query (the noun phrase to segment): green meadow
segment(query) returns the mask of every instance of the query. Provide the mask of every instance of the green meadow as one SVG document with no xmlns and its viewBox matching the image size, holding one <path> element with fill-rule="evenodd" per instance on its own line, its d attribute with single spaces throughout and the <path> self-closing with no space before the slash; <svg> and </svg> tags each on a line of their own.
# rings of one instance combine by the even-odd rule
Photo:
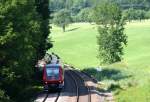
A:
<svg viewBox="0 0 150 102">
<path fill-rule="evenodd" d="M 139 21 L 134 21 L 126 24 L 125 29 L 125 33 L 127 34 L 128 38 L 128 44 L 125 48 L 124 50 L 124 54 L 122 62 L 115 63 L 111 65 L 105 66 L 104 67 L 105 71 L 102 75 L 105 75 L 105 78 L 101 78 L 104 76 L 99 75 L 102 73 L 90 73 L 92 74 L 103 82 L 108 85 L 108 89 L 113 92 L 115 96 L 116 102 L 150 102 L 150 21 L 146 20 L 141 22 Z M 71 24 L 67 27 L 66 32 L 63 32 L 61 28 L 52 25 L 51 33 L 50 37 L 52 37 L 53 45 L 54 43 L 54 48 L 48 51 L 52 51 L 58 54 L 64 62 L 72 65 L 83 70 L 89 70 L 86 68 L 91 68 L 100 66 L 99 61 L 97 57 L 98 51 L 97 40 L 96 36 L 98 35 L 97 28 L 98 27 L 94 24 L 84 23 L 73 23 L 75 24 Z"/>
</svg>

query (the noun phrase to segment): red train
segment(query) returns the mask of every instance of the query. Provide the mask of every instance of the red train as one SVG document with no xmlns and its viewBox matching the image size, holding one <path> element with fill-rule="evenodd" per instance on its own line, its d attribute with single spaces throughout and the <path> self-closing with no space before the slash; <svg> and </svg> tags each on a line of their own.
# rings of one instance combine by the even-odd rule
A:
<svg viewBox="0 0 150 102">
<path fill-rule="evenodd" d="M 48 64 L 44 66 L 43 71 L 43 77 L 44 89 L 47 90 L 52 89 L 50 88 L 55 88 L 62 89 L 64 85 L 64 71 L 62 65 L 58 64 Z"/>
</svg>

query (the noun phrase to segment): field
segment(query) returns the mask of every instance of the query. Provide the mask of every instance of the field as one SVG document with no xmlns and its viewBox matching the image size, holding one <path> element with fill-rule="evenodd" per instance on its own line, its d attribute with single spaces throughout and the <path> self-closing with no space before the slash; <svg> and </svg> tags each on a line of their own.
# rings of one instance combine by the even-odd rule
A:
<svg viewBox="0 0 150 102">
<path fill-rule="evenodd" d="M 107 84 L 108 86 L 107 88 L 114 92 L 115 97 L 117 101 L 118 102 L 150 102 L 150 64 L 150 46 L 149 48 L 150 40 L 150 21 L 146 20 L 148 21 L 141 21 L 143 22 L 136 21 L 129 23 L 127 23 L 125 33 L 127 34 L 128 38 L 128 44 L 126 48 L 125 46 L 125 52 L 123 61 L 121 62 L 106 66 L 105 65 L 105 70 L 103 74 L 101 74 L 105 76 L 103 79 L 101 75 L 100 74 L 102 73 L 90 73 L 96 76 L 99 80 Z M 71 64 L 78 68 L 89 71 L 90 70 L 88 69 L 93 70 L 91 69 L 99 66 L 99 62 L 96 56 L 98 52 L 97 47 L 97 41 L 96 37 L 98 33 L 97 28 L 95 24 L 83 23 L 75 23 L 66 28 L 66 32 L 63 32 L 62 29 L 55 26 L 54 25 L 52 26 L 51 35 L 54 44 L 54 48 L 50 50 L 50 52 L 52 51 L 56 53 L 62 58 L 64 62 Z"/>
</svg>

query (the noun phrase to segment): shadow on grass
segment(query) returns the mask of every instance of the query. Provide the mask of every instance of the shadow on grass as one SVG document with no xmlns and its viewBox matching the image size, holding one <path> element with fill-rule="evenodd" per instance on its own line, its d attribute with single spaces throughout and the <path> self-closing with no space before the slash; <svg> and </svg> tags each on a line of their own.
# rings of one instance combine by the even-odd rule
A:
<svg viewBox="0 0 150 102">
<path fill-rule="evenodd" d="M 83 69 L 83 71 L 95 77 L 95 79 L 96 77 L 98 81 L 106 80 L 110 80 L 119 81 L 119 80 L 131 77 L 131 75 L 127 75 L 123 73 L 119 70 L 113 69 L 107 69 L 109 68 L 103 69 L 103 70 L 98 72 L 95 68 L 85 68 L 87 69 Z"/>
<path fill-rule="evenodd" d="M 100 71 L 98 71 L 94 68 L 85 68 L 87 69 L 83 69 L 83 71 L 91 75 L 97 79 L 98 81 L 102 81 L 107 80 L 107 84 L 110 84 L 107 86 L 107 90 L 105 90 L 102 88 L 97 89 L 102 92 L 105 91 L 114 91 L 120 89 L 118 90 L 122 89 L 121 90 L 123 89 L 121 85 L 121 84 L 118 83 L 119 81 L 124 79 L 125 80 L 133 76 L 126 73 L 125 72 L 120 70 L 107 68 L 103 69 Z"/>
<path fill-rule="evenodd" d="M 78 27 L 74 28 L 71 29 L 65 31 L 67 32 L 72 31 L 79 29 L 81 27 Z"/>
</svg>

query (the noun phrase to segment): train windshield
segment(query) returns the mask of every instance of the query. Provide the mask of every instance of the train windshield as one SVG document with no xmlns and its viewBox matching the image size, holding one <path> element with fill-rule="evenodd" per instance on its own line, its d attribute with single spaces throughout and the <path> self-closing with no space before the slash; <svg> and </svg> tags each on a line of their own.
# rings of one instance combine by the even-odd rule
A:
<svg viewBox="0 0 150 102">
<path fill-rule="evenodd" d="M 47 78 L 51 80 L 55 80 L 59 79 L 59 68 L 46 68 Z"/>
</svg>

